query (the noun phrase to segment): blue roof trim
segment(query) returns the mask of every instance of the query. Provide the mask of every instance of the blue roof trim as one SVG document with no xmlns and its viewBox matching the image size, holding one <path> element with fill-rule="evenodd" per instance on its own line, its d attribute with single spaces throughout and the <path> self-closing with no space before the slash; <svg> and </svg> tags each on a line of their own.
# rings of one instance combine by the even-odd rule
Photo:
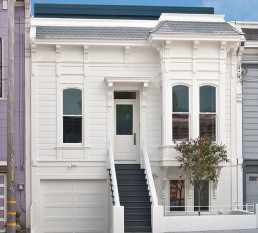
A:
<svg viewBox="0 0 258 233">
<path fill-rule="evenodd" d="M 210 7 L 188 7 L 166 6 L 133 6 L 111 5 L 92 5 L 70 4 L 50 4 L 34 3 L 34 17 L 49 18 L 78 18 L 101 19 L 131 19 L 152 20 L 156 20 L 160 17 L 161 13 L 175 13 L 198 14 L 214 14 L 214 8 Z"/>
</svg>

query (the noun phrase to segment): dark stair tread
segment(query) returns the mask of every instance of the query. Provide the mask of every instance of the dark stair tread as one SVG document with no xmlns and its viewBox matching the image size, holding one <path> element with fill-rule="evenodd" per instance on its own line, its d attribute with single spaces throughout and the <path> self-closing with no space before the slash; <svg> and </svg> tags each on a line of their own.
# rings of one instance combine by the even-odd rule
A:
<svg viewBox="0 0 258 233">
<path fill-rule="evenodd" d="M 149 233 L 152 231 L 151 222 L 151 203 L 145 171 L 144 169 L 141 169 L 140 164 L 115 164 L 116 174 L 117 178 L 119 195 L 120 199 L 120 203 L 124 208 L 124 219 L 125 233 L 133 232 L 136 233 L 143 233 L 141 232 Z"/>
<path fill-rule="evenodd" d="M 125 226 L 125 233 L 130 232 L 151 232 L 152 230 L 150 225 L 149 227 L 143 226 Z"/>
</svg>

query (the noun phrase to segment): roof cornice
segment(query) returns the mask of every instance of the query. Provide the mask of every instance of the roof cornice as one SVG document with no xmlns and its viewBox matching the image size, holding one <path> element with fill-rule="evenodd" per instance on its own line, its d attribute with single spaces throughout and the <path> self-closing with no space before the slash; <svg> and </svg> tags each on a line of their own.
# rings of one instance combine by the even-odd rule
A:
<svg viewBox="0 0 258 233">
<path fill-rule="evenodd" d="M 78 19 L 48 18 L 31 18 L 31 26 L 66 26 L 81 27 L 85 26 L 112 27 L 120 27 L 118 26 L 125 27 L 147 27 L 152 28 L 156 26 L 158 22 L 159 21 L 153 20 L 122 20 L 102 19 Z"/>
</svg>

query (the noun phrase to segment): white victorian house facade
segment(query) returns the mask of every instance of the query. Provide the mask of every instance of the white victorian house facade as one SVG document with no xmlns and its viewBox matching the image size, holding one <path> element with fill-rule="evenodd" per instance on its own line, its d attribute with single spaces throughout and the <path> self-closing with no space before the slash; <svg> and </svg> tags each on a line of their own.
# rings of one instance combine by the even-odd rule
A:
<svg viewBox="0 0 258 233">
<path fill-rule="evenodd" d="M 240 66 L 242 35 L 218 15 L 162 14 L 158 20 L 87 19 L 47 18 L 32 18 L 30 35 L 31 49 L 30 103 L 31 111 L 29 116 L 31 123 L 31 230 L 38 233 L 49 232 L 152 232 L 165 232 L 166 223 L 157 223 L 161 215 L 190 212 L 194 213 L 197 200 L 193 187 L 189 184 L 182 171 L 178 170 L 177 154 L 174 148 L 176 142 L 207 135 L 217 142 L 226 144 L 230 162 L 222 165 L 218 184 L 207 184 L 202 196 L 203 211 L 210 212 L 213 207 L 231 205 L 242 201 L 241 165 L 240 161 L 241 155 L 242 96 L 238 70 Z M 148 193 L 149 203 L 143 198 L 145 191 L 139 178 L 141 171 L 141 167 L 144 171 Z M 134 208 L 143 208 L 141 212 L 134 212 Z"/>
</svg>

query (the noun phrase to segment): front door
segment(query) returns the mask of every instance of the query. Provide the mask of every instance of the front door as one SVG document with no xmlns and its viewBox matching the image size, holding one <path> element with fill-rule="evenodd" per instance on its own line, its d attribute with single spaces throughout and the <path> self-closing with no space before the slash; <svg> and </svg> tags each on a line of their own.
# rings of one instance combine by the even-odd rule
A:
<svg viewBox="0 0 258 233">
<path fill-rule="evenodd" d="M 115 114 L 114 112 L 115 120 L 115 133 L 114 144 L 115 142 L 114 149 L 114 154 L 116 163 L 137 163 L 138 161 L 139 127 L 139 120 L 138 114 L 137 103 L 136 99 L 115 99 Z"/>
</svg>

